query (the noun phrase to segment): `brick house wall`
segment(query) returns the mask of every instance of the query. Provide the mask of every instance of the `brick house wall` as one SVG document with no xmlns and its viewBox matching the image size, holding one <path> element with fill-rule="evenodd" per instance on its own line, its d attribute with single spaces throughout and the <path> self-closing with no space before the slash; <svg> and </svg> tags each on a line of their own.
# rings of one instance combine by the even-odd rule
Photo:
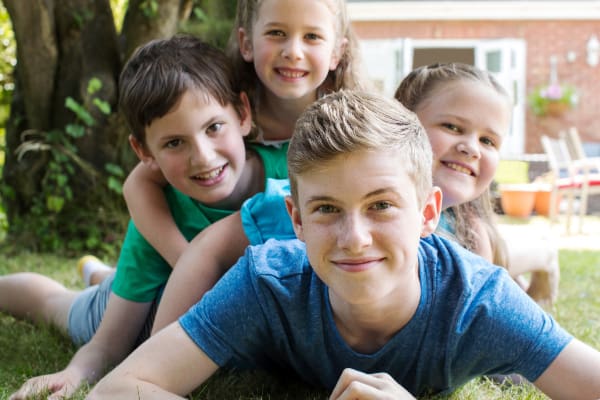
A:
<svg viewBox="0 0 600 400">
<path fill-rule="evenodd" d="M 464 39 L 515 38 L 525 40 L 527 48 L 526 53 L 526 94 L 537 86 L 548 82 L 550 71 L 549 57 L 557 55 L 558 82 L 573 84 L 579 91 L 579 106 L 560 117 L 537 117 L 526 107 L 525 152 L 530 153 L 543 153 L 540 138 L 541 134 L 557 135 L 559 131 L 575 125 L 585 142 L 600 142 L 600 65 L 591 68 L 586 61 L 586 43 L 593 34 L 600 36 L 600 20 L 477 20 L 449 21 L 445 20 L 401 21 L 356 21 L 352 22 L 359 39 L 411 38 L 416 39 Z M 575 53 L 575 60 L 569 61 L 567 57 L 568 52 Z"/>
</svg>

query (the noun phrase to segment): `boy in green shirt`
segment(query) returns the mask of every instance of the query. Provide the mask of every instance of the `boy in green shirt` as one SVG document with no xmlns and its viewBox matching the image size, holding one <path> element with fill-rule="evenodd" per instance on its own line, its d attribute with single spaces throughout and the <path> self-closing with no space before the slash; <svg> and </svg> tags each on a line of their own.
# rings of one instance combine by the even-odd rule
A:
<svg viewBox="0 0 600 400">
<path fill-rule="evenodd" d="M 120 106 L 131 130 L 130 143 L 140 160 L 168 182 L 164 190 L 170 209 L 179 228 L 188 240 L 212 223 L 236 211 L 246 199 L 263 190 L 267 178 L 287 178 L 285 154 L 281 149 L 245 145 L 244 140 L 251 130 L 251 114 L 247 96 L 239 91 L 229 61 L 222 52 L 189 36 L 177 36 L 170 39 L 153 41 L 138 49 L 124 67 L 120 80 Z M 69 334 L 75 343 L 83 345 L 66 368 L 59 372 L 30 379 L 11 397 L 18 400 L 48 389 L 57 396 L 69 396 L 84 382 L 92 383 L 99 379 L 109 367 L 118 363 L 139 343 L 146 338 L 152 323 L 155 307 L 171 270 L 168 263 L 143 237 L 130 222 L 115 273 L 99 284 L 80 292 L 71 291 L 48 277 L 31 273 L 21 273 L 0 277 L 0 310 L 18 317 L 55 325 Z"/>
</svg>

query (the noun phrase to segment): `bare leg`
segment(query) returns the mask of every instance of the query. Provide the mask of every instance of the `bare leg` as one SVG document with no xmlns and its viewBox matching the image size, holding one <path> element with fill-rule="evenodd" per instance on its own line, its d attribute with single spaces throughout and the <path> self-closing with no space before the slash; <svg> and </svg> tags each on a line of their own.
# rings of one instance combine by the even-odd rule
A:
<svg viewBox="0 0 600 400">
<path fill-rule="evenodd" d="M 67 331 L 68 313 L 71 305 L 78 292 L 68 289 L 58 282 L 43 275 L 32 273 L 17 273 L 0 277 L 0 310 L 20 319 L 28 319 L 38 323 L 52 324 L 65 332 Z"/>
<path fill-rule="evenodd" d="M 90 286 L 97 285 L 95 284 L 100 284 L 104 279 L 115 272 L 115 268 L 112 268 L 108 269 L 100 269 L 96 271 L 93 272 L 90 277 Z"/>
</svg>

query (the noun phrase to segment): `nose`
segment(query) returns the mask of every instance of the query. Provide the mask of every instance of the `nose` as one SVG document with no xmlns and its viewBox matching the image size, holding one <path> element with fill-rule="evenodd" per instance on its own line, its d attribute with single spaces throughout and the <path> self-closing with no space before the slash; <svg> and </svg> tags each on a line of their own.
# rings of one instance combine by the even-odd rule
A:
<svg viewBox="0 0 600 400">
<path fill-rule="evenodd" d="M 301 59 L 303 55 L 302 46 L 302 42 L 301 38 L 291 37 L 284 43 L 282 51 L 282 56 L 287 59 L 293 60 L 297 60 Z"/>
<path fill-rule="evenodd" d="M 190 161 L 192 165 L 209 165 L 211 160 L 214 158 L 215 153 L 214 149 L 210 140 L 203 135 L 197 135 L 192 142 L 192 146 L 190 146 Z"/>
<path fill-rule="evenodd" d="M 338 243 L 339 247 L 351 253 L 360 253 L 360 251 L 372 244 L 372 236 L 370 230 L 370 225 L 361 214 L 355 213 L 357 214 L 348 214 L 344 216 L 344 221 L 340 226 L 340 230 L 338 233 Z"/>
<path fill-rule="evenodd" d="M 469 158 L 480 158 L 479 136 L 475 134 L 469 134 L 467 135 L 463 135 L 457 144 L 456 149 L 461 153 L 465 155 Z"/>
</svg>

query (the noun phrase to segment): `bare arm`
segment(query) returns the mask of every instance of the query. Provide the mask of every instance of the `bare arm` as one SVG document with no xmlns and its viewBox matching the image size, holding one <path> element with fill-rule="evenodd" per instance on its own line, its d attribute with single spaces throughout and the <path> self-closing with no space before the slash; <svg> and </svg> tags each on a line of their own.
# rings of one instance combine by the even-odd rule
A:
<svg viewBox="0 0 600 400">
<path fill-rule="evenodd" d="M 249 243 L 242 226 L 240 213 L 237 212 L 209 226 L 196 236 L 182 255 L 170 277 L 164 291 L 156 316 L 152 332 L 153 334 L 174 321 L 196 303 L 243 254 Z"/>
<path fill-rule="evenodd" d="M 176 225 L 171 214 L 162 189 L 167 183 L 160 171 L 154 170 L 141 162 L 129 174 L 123 186 L 123 193 L 130 214 L 137 228 L 144 237 L 173 268 L 178 258 L 187 246 L 188 242 Z"/>
<path fill-rule="evenodd" d="M 546 370 L 534 383 L 542 391 L 551 398 L 557 400 L 565 399 L 574 400 L 579 400 L 600 399 L 600 352 L 574 338 L 562 351 Z"/>
<path fill-rule="evenodd" d="M 101 399 L 181 399 L 196 388 L 214 373 L 219 368 L 189 337 L 177 322 L 169 326 L 145 342 L 117 367 L 96 385 L 87 398 L 92 400 Z"/>
<path fill-rule="evenodd" d="M 10 399 L 24 399 L 48 389 L 53 393 L 50 399 L 56 399 L 70 396 L 85 382 L 93 383 L 99 379 L 108 368 L 118 363 L 125 358 L 132 349 L 146 319 L 152 303 L 135 303 L 111 294 L 105 313 L 96 333 L 89 342 L 78 350 L 66 368 L 56 373 L 32 378 L 27 381 Z"/>
</svg>

